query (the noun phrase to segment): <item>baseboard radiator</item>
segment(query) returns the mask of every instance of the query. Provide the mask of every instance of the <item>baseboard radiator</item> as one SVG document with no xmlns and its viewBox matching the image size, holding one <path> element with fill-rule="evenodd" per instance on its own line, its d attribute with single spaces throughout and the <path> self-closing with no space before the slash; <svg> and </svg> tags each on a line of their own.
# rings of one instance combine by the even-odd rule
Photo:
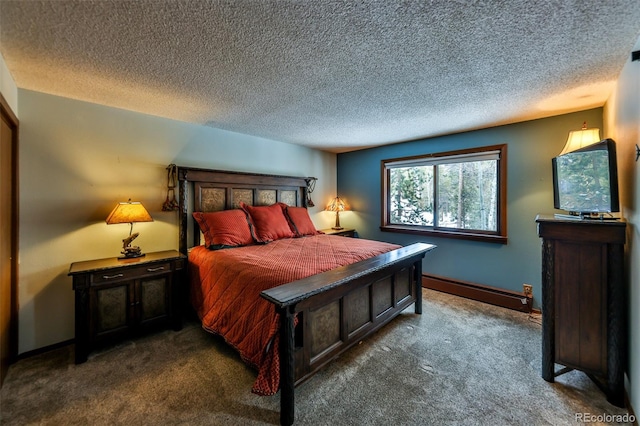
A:
<svg viewBox="0 0 640 426">
<path fill-rule="evenodd" d="M 511 291 L 489 286 L 473 283 L 435 275 L 423 274 L 422 279 L 422 287 L 435 290 L 503 307 L 523 312 L 530 313 L 532 310 L 532 298 L 526 296 L 522 293 Z"/>
</svg>

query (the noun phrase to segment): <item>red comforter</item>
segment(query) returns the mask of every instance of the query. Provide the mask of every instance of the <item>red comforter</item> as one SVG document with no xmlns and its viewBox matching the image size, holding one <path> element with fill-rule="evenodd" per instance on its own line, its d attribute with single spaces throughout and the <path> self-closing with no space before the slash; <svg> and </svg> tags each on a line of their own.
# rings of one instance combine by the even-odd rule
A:
<svg viewBox="0 0 640 426">
<path fill-rule="evenodd" d="M 268 396 L 276 393 L 279 387 L 278 327 L 279 319 L 272 304 L 259 296 L 263 290 L 371 257 L 400 247 L 392 244 L 362 239 L 325 235 L 318 235 L 309 237 L 280 239 L 265 245 L 258 245 L 211 251 L 202 246 L 194 248 L 189 255 L 189 274 L 191 283 L 191 301 L 206 330 L 220 335 L 239 352 L 243 360 L 258 370 L 258 376 L 251 390 L 255 393 Z"/>
</svg>

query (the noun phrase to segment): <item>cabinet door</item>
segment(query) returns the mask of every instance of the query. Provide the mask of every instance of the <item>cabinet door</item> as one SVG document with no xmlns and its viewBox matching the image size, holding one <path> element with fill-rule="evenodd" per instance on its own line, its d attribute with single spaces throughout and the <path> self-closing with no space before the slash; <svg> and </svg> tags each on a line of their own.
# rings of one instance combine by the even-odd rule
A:
<svg viewBox="0 0 640 426">
<path fill-rule="evenodd" d="M 159 321 L 167 321 L 171 312 L 171 274 L 163 274 L 156 276 L 140 279 L 138 287 L 138 321 L 141 325 L 145 325 Z"/>
<path fill-rule="evenodd" d="M 102 285 L 93 288 L 91 292 L 91 306 L 90 310 L 93 323 L 91 327 L 94 337 L 99 338 L 119 334 L 126 333 L 133 322 L 132 312 L 134 281 L 126 281 L 107 285 Z"/>
<path fill-rule="evenodd" d="M 562 364 L 596 374 L 604 374 L 607 370 L 607 328 L 606 324 L 607 310 L 606 245 L 585 243 L 575 244 L 558 241 L 556 249 L 555 283 L 556 325 L 556 348 L 555 359 Z"/>
</svg>

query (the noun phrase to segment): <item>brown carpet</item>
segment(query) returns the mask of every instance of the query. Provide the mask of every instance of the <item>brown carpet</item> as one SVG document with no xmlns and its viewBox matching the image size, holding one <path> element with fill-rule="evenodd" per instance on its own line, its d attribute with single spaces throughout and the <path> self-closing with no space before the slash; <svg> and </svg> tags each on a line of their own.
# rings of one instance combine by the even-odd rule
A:
<svg viewBox="0 0 640 426">
<path fill-rule="evenodd" d="M 559 377 L 553 385 L 540 378 L 541 353 L 540 324 L 524 314 L 424 289 L 424 314 L 418 317 L 409 310 L 373 336 L 338 359 L 296 390 L 296 423 L 303 425 L 403 424 L 410 425 L 576 425 L 576 415 L 587 413 L 594 416 L 627 414 L 626 410 L 611 405 L 593 383 L 582 372 L 572 372 Z M 12 365 L 0 393 L 0 424 L 5 425 L 158 425 L 279 424 L 279 396 L 261 397 L 249 392 L 257 374 L 241 362 L 237 354 L 220 339 L 203 331 L 197 323 L 187 322 L 181 332 L 166 330 L 92 353 L 85 364 L 74 365 L 72 345 L 22 360 Z"/>
</svg>

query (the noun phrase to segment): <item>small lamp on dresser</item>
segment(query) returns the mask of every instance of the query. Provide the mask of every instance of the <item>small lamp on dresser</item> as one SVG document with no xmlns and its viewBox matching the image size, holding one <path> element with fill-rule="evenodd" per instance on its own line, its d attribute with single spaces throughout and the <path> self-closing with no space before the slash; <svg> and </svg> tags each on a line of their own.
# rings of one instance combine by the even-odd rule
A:
<svg viewBox="0 0 640 426">
<path fill-rule="evenodd" d="M 567 141 L 563 149 L 559 155 L 562 155 L 585 147 L 591 145 L 600 141 L 600 133 L 598 128 L 587 128 L 587 124 L 585 120 L 581 129 L 581 130 L 570 131 Z"/>
<path fill-rule="evenodd" d="M 119 259 L 143 257 L 145 255 L 141 251 L 140 247 L 136 246 L 131 246 L 131 242 L 140 234 L 138 233 L 132 234 L 133 223 L 138 222 L 151 222 L 153 219 L 143 205 L 139 202 L 132 202 L 130 198 L 127 202 L 119 202 L 106 219 L 106 223 L 109 225 L 113 224 L 130 223 L 130 230 L 129 237 L 123 239 L 123 248 L 122 255 Z"/>
</svg>

